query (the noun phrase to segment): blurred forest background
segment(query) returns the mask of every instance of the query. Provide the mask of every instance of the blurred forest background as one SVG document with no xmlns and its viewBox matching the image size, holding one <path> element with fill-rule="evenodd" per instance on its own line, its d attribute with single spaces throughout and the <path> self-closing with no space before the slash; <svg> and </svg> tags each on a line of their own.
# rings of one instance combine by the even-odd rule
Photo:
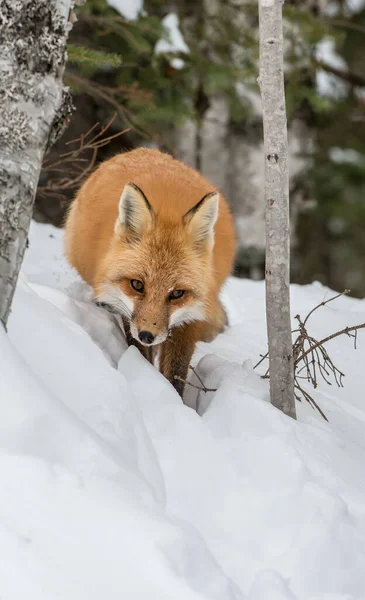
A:
<svg viewBox="0 0 365 600">
<path fill-rule="evenodd" d="M 255 0 L 115 0 L 89 0 L 77 10 L 78 20 L 71 32 L 68 50 L 69 60 L 65 80 L 72 90 L 76 107 L 64 136 L 48 154 L 40 180 L 34 215 L 37 220 L 61 226 L 67 207 L 80 183 L 97 161 L 141 145 L 161 148 L 203 172 L 226 195 L 234 213 L 239 242 L 235 274 L 258 279 L 264 277 L 264 248 L 263 155 L 261 106 L 258 85 L 258 12 Z M 286 84 L 291 179 L 292 281 L 302 283 L 318 280 L 336 290 L 351 289 L 353 295 L 365 295 L 365 0 L 287 0 L 284 5 Z M 126 129 L 130 131 L 112 139 L 105 146 L 98 141 Z"/>
</svg>

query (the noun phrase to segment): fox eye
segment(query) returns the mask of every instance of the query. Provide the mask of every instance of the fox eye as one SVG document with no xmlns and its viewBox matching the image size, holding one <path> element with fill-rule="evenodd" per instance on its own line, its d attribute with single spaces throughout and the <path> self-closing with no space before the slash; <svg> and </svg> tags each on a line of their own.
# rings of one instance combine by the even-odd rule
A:
<svg viewBox="0 0 365 600">
<path fill-rule="evenodd" d="M 143 293 L 144 289 L 144 284 L 140 281 L 135 279 L 131 279 L 130 282 L 131 287 L 136 291 L 140 293 Z"/>
<path fill-rule="evenodd" d="M 186 290 L 173 290 L 169 295 L 169 300 L 173 300 L 181 298 L 184 295 L 185 291 Z"/>
</svg>

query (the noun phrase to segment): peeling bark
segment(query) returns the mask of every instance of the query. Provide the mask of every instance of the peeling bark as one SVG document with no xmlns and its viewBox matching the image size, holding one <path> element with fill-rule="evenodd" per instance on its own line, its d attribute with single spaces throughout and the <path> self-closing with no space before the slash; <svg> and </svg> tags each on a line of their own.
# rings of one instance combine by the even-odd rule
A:
<svg viewBox="0 0 365 600">
<path fill-rule="evenodd" d="M 72 13 L 73 0 L 2 0 L 0 10 L 0 101 L 2 110 L 0 116 L 0 321 L 6 326 L 21 264 L 26 246 L 35 195 L 43 158 L 50 139 L 52 143 L 62 131 L 70 110 L 70 102 L 62 81 L 66 55 L 66 43 L 70 25 L 69 18 Z"/>
<path fill-rule="evenodd" d="M 263 110 L 265 165 L 266 240 L 266 304 L 269 356 L 270 380 L 270 393 L 271 403 L 291 417 L 296 418 L 294 394 L 294 376 L 291 332 L 289 278 L 290 274 L 289 186 L 287 126 L 284 85 L 282 16 L 282 0 L 259 0 L 260 54 L 260 75 L 259 80 Z"/>
</svg>

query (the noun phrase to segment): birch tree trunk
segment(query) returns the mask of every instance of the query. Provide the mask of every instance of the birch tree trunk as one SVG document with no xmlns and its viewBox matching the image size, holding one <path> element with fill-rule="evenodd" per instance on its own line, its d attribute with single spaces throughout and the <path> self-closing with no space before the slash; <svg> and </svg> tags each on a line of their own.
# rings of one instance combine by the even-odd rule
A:
<svg viewBox="0 0 365 600">
<path fill-rule="evenodd" d="M 266 242 L 266 260 L 265 264 L 266 284 L 266 304 L 269 356 L 270 380 L 270 393 L 271 403 L 291 417 L 296 418 L 294 394 L 294 378 L 290 312 L 290 294 L 289 287 L 290 265 L 289 194 L 287 127 L 284 85 L 283 60 L 282 7 L 283 0 L 259 0 L 260 56 L 260 75 L 259 79 L 263 110 L 265 165 Z"/>
<path fill-rule="evenodd" d="M 65 102 L 67 95 L 62 80 L 66 56 L 66 43 L 70 25 L 69 20 L 72 15 L 73 0 L 1 0 L 0 13 L 0 63 L 1 67 L 0 92 L 1 111 L 0 116 L 0 321 L 6 326 L 19 272 L 27 242 L 28 232 L 37 185 L 44 155 L 51 136 L 57 137 L 57 130 L 61 129 L 71 103 Z"/>
<path fill-rule="evenodd" d="M 246 84 L 244 76 L 236 86 L 236 93 L 246 108 L 238 122 L 233 119 L 227 93 L 209 93 L 206 97 L 206 106 L 201 113 L 202 101 L 196 105 L 197 94 L 191 98 L 193 110 L 200 115 L 200 120 L 187 120 L 172 131 L 169 143 L 177 158 L 197 169 L 222 191 L 229 203 L 234 216 L 238 244 L 237 261 L 237 271 L 247 277 L 260 280 L 264 275 L 265 233 L 265 204 L 262 192 L 264 185 L 264 173 L 262 131 L 262 103 L 259 93 Z M 221 28 L 212 30 L 212 23 L 227 22 L 227 18 L 234 19 L 242 34 L 252 28 L 251 0 L 228 0 L 224 2 L 217 0 L 198 0 L 190 10 L 186 11 L 186 1 L 173 2 L 173 9 L 177 11 L 182 4 L 185 8 L 180 25 L 186 44 L 194 49 L 197 39 L 201 39 L 201 54 L 211 56 L 212 40 L 216 39 L 217 45 L 222 34 Z M 303 114 L 292 115 L 288 128 L 290 180 L 291 241 L 292 248 L 296 240 L 295 232 L 299 216 L 305 206 L 307 190 L 305 173 L 310 169 L 314 138 L 312 128 Z M 241 70 L 239 56 L 248 52 L 232 41 L 232 64 Z M 295 0 L 302 6 L 317 13 L 320 4 L 329 0 Z M 308 48 L 308 43 L 298 31 L 298 43 L 301 48 Z M 300 58 L 302 68 L 308 68 L 307 57 L 310 53 L 305 52 Z M 233 10 L 227 12 L 229 5 Z M 287 22 L 288 27 L 294 26 Z"/>
</svg>

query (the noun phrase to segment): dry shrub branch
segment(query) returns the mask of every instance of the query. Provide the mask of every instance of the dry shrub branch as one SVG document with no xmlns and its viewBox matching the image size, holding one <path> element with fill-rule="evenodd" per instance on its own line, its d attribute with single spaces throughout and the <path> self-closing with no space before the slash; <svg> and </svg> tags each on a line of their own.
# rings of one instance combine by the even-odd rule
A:
<svg viewBox="0 0 365 600">
<path fill-rule="evenodd" d="M 42 172 L 48 174 L 48 183 L 44 186 L 39 186 L 37 192 L 40 196 L 56 198 L 56 197 L 62 201 L 66 199 L 66 190 L 76 190 L 94 167 L 99 149 L 108 144 L 114 139 L 128 132 L 129 129 L 104 137 L 110 128 L 118 113 L 115 113 L 108 123 L 103 127 L 97 122 L 85 133 L 78 138 L 67 142 L 67 146 L 74 147 L 69 151 L 64 153 L 54 160 L 45 160 L 42 167 Z"/>
<path fill-rule="evenodd" d="M 207 388 L 199 375 L 196 370 L 191 364 L 188 368 L 194 373 L 198 380 L 200 384 L 201 385 L 196 385 L 189 381 L 179 376 L 175 375 L 174 378 L 175 379 L 184 383 L 196 389 L 205 393 L 210 392 L 216 392 L 218 388 Z"/>
<path fill-rule="evenodd" d="M 365 328 L 365 323 L 345 328 L 330 335 L 318 341 L 308 333 L 307 324 L 310 317 L 320 308 L 349 293 L 349 289 L 323 301 L 313 308 L 307 315 L 303 321 L 299 314 L 294 318 L 298 321 L 298 326 L 291 334 L 298 334 L 293 344 L 294 370 L 295 392 L 296 399 L 300 401 L 303 399 L 319 412 L 324 419 L 328 420 L 326 416 L 309 392 L 303 388 L 303 381 L 310 384 L 315 390 L 318 386 L 318 381 L 320 377 L 330 386 L 334 381 L 338 387 L 343 387 L 343 381 L 344 373 L 336 366 L 325 348 L 325 344 L 331 340 L 342 335 L 346 335 L 354 339 L 354 347 L 356 350 L 357 336 L 358 330 Z M 253 368 L 257 368 L 269 355 L 268 351 Z M 262 377 L 267 379 L 270 377 L 269 368 Z"/>
</svg>

